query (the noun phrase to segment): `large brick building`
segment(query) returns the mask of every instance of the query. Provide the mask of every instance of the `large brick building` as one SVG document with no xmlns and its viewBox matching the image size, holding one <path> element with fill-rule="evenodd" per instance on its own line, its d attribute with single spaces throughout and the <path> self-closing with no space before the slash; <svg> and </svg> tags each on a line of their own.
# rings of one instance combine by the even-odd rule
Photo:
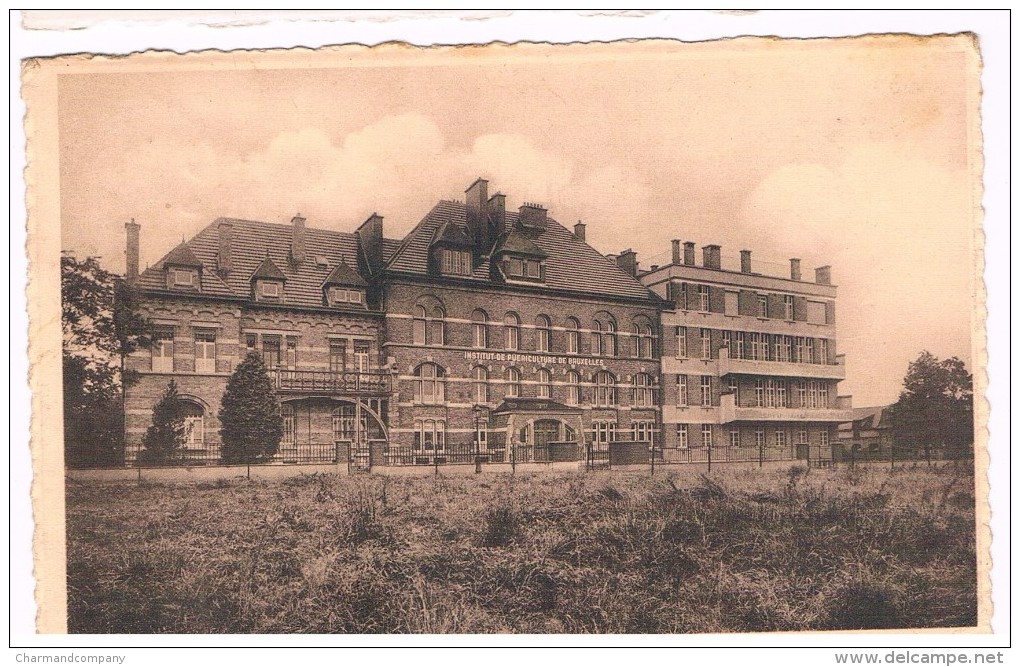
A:
<svg viewBox="0 0 1020 667">
<path fill-rule="evenodd" d="M 128 224 L 128 277 L 143 293 L 143 313 L 156 327 L 153 347 L 133 354 L 127 362 L 142 378 L 126 393 L 128 461 L 136 457 L 156 399 L 173 377 L 189 407 L 189 451 L 194 458 L 217 459 L 219 442 L 217 411 L 228 377 L 246 351 L 258 351 L 269 366 L 281 400 L 285 431 L 280 460 L 317 460 L 346 448 L 353 459 L 377 464 L 437 462 L 463 451 L 480 451 L 491 460 L 550 455 L 552 444 L 633 440 L 653 442 L 659 432 L 659 310 L 664 303 L 625 268 L 586 245 L 583 223 L 568 231 L 533 203 L 508 212 L 503 194 L 488 195 L 488 183 L 480 178 L 466 192 L 466 202 L 440 201 L 402 241 L 384 238 L 382 218 L 374 214 L 352 234 L 311 228 L 298 215 L 290 226 L 221 218 L 138 275 L 138 225 Z"/>
<path fill-rule="evenodd" d="M 789 274 L 781 277 L 753 271 L 750 251 L 741 251 L 739 270 L 722 268 L 720 246 L 710 244 L 702 249 L 702 262 L 697 264 L 694 242 L 672 241 L 671 263 L 640 272 L 632 256 L 626 263 L 644 284 L 672 305 L 661 316 L 661 345 L 663 446 L 681 460 L 702 460 L 710 445 L 720 457 L 783 459 L 794 458 L 829 458 L 837 437 L 837 425 L 852 418 L 850 396 L 838 396 L 837 385 L 845 376 L 844 357 L 837 353 L 835 291 L 828 265 L 815 269 L 814 281 L 803 281 L 799 259 L 790 259 Z"/>
</svg>

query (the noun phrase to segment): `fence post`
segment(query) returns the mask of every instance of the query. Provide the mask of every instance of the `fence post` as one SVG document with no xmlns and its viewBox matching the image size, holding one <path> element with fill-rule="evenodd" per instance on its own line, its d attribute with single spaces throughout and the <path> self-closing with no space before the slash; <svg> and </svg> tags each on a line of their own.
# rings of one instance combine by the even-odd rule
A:
<svg viewBox="0 0 1020 667">
<path fill-rule="evenodd" d="M 654 442 L 652 442 L 650 447 L 651 455 L 651 475 L 654 476 L 655 470 L 655 451 Z"/>
<path fill-rule="evenodd" d="M 712 448 L 711 444 L 709 444 L 708 449 L 708 470 L 709 474 L 711 472 L 712 460 Z"/>
<path fill-rule="evenodd" d="M 511 441 L 510 445 L 511 451 L 511 458 L 512 474 L 515 474 L 516 470 L 516 447 L 517 447 L 515 442 Z"/>
<path fill-rule="evenodd" d="M 764 443 L 760 443 L 759 446 L 758 459 L 759 457 L 759 469 L 763 468 L 764 456 Z"/>
</svg>

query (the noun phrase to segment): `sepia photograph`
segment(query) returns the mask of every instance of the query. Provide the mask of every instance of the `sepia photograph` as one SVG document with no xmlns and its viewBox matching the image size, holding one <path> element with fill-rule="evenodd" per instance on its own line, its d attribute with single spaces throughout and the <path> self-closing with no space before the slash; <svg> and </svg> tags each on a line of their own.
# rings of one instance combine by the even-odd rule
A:
<svg viewBox="0 0 1020 667">
<path fill-rule="evenodd" d="M 37 487 L 63 498 L 44 507 L 55 528 L 36 535 L 37 571 L 55 573 L 36 593 L 48 631 L 92 635 L 174 634 L 667 635 L 867 630 L 989 632 L 984 309 L 980 42 L 973 33 L 802 39 L 750 37 L 693 42 L 653 39 L 611 43 L 359 46 L 39 58 L 23 63 L 29 154 L 29 249 L 35 302 L 29 356 L 51 352 L 34 379 L 33 448 Z"/>
</svg>

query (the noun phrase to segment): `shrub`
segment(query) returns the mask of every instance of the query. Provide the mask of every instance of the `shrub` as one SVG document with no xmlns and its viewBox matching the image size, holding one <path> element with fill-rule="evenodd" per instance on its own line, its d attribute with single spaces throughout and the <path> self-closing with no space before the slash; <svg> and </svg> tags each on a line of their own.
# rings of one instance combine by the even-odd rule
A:
<svg viewBox="0 0 1020 667">
<path fill-rule="evenodd" d="M 180 399 L 175 381 L 171 380 L 160 399 L 154 407 L 152 421 L 143 438 L 143 448 L 139 457 L 141 464 L 164 465 L 180 462 L 182 453 L 182 447 L 186 441 L 188 433 L 183 412 L 183 405 Z"/>
<path fill-rule="evenodd" d="M 221 404 L 220 418 L 221 422 L 222 456 L 226 463 L 250 463 L 268 459 L 275 455 L 283 435 L 283 421 L 273 385 L 263 361 L 257 353 L 251 352 L 238 366 L 228 382 Z"/>
</svg>

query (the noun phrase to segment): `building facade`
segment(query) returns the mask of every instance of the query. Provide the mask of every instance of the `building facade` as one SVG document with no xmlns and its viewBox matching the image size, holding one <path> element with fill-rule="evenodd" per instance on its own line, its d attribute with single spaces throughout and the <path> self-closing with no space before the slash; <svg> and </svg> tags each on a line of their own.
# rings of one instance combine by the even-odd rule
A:
<svg viewBox="0 0 1020 667">
<path fill-rule="evenodd" d="M 583 223 L 568 231 L 534 203 L 507 212 L 504 194 L 488 195 L 488 183 L 480 178 L 466 192 L 465 202 L 439 202 L 404 239 L 385 239 L 382 218 L 374 214 L 352 234 L 312 228 L 298 215 L 290 226 L 220 218 L 140 275 L 138 271 L 138 224 L 128 223 L 128 280 L 141 290 L 142 312 L 154 326 L 152 348 L 132 353 L 126 364 L 142 378 L 126 392 L 126 449 L 128 462 L 136 460 L 155 403 L 172 378 L 188 408 L 188 458 L 213 461 L 219 457 L 219 404 L 229 376 L 246 353 L 258 352 L 268 365 L 282 405 L 284 432 L 279 461 L 316 461 L 346 455 L 367 465 L 441 463 L 468 454 L 498 461 L 555 459 L 558 445 L 605 447 L 611 440 L 657 441 L 660 431 L 659 311 L 664 303 L 631 273 L 586 244 Z"/>
<path fill-rule="evenodd" d="M 664 459 L 703 460 L 710 448 L 720 457 L 774 459 L 832 458 L 831 448 L 837 441 L 837 425 L 851 418 L 851 397 L 838 395 L 838 383 L 845 378 L 844 357 L 837 352 L 835 286 L 831 284 L 830 266 L 816 268 L 813 282 L 802 279 L 799 259 L 790 259 L 790 274 L 780 277 L 753 272 L 750 251 L 742 251 L 739 270 L 723 269 L 719 245 L 703 246 L 701 264 L 696 262 L 695 243 L 672 241 L 671 263 L 640 272 L 630 250 L 620 254 L 623 266 L 631 267 L 641 282 L 671 304 L 661 316 L 661 379 Z"/>
</svg>

